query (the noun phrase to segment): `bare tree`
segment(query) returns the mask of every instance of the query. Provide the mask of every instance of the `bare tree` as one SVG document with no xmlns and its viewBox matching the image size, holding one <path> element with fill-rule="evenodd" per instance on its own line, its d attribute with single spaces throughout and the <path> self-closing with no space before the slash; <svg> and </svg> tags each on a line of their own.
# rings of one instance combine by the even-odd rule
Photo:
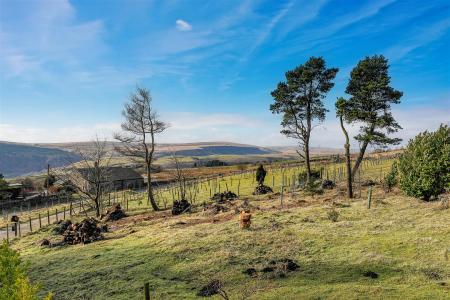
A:
<svg viewBox="0 0 450 300">
<path fill-rule="evenodd" d="M 124 108 L 122 114 L 125 120 L 120 126 L 125 133 L 116 133 L 113 137 L 121 143 L 114 149 L 125 156 L 131 157 L 137 160 L 144 160 L 146 167 L 148 200 L 152 207 L 155 211 L 160 210 L 155 200 L 151 183 L 152 171 L 152 166 L 155 150 L 155 135 L 164 131 L 169 125 L 159 120 L 157 113 L 152 106 L 152 98 L 148 89 L 137 87 L 135 93 L 131 94 L 129 102 L 124 104 Z"/>
<path fill-rule="evenodd" d="M 100 211 L 102 196 L 111 191 L 110 170 L 109 166 L 111 158 L 111 153 L 108 152 L 106 148 L 106 141 L 101 141 L 97 138 L 93 142 L 93 146 L 86 150 L 77 149 L 75 152 L 80 156 L 81 160 L 78 162 L 56 172 L 57 178 L 70 182 L 73 188 L 84 197 L 90 200 L 93 204 L 96 212 L 96 216 L 100 217 Z"/>
<path fill-rule="evenodd" d="M 186 189 L 187 191 L 186 182 L 186 175 L 180 164 L 179 160 L 175 153 L 173 153 L 171 159 L 173 163 L 175 168 L 172 174 L 172 176 L 178 186 L 180 193 L 180 198 L 182 198 L 178 200 L 187 200 L 186 197 Z"/>
</svg>

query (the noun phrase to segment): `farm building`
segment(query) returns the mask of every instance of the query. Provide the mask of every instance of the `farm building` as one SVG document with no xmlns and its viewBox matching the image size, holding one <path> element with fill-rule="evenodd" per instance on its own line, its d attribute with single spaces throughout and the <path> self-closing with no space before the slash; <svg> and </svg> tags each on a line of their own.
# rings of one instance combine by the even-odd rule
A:
<svg viewBox="0 0 450 300">
<path fill-rule="evenodd" d="M 0 192 L 9 198 L 9 197 L 12 199 L 23 198 L 24 194 L 23 185 L 19 183 L 10 183 L 5 187 L 0 189 Z M 3 197 L 1 196 L 0 196 L 1 199 Z"/>
<path fill-rule="evenodd" d="M 144 178 L 137 172 L 134 169 L 125 167 L 108 167 L 105 173 L 107 175 L 104 183 L 106 188 L 113 190 L 134 189 L 138 189 L 144 187 Z M 79 169 L 77 170 L 85 180 L 88 177 L 89 169 Z"/>
</svg>

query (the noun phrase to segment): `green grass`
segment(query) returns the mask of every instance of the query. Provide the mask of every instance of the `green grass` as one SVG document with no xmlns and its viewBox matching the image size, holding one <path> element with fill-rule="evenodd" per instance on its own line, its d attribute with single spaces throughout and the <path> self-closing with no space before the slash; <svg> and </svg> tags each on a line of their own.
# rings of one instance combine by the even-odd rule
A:
<svg viewBox="0 0 450 300">
<path fill-rule="evenodd" d="M 224 288 L 232 299 L 447 299 L 450 288 L 450 265 L 444 254 L 450 246 L 450 211 L 437 209 L 437 203 L 427 203 L 394 194 L 384 197 L 378 186 L 374 194 L 374 206 L 369 211 L 366 206 L 365 196 L 350 203 L 349 207 L 337 208 L 340 214 L 338 222 L 328 221 L 329 199 L 344 201 L 337 189 L 313 198 L 299 194 L 295 199 L 286 199 L 285 205 L 295 207 L 278 209 L 279 200 L 257 197 L 249 198 L 254 216 L 251 230 L 239 229 L 237 214 L 227 221 L 213 223 L 210 216 L 202 212 L 184 216 L 151 220 L 142 220 L 116 226 L 115 230 L 106 234 L 105 240 L 86 245 L 67 246 L 60 248 L 41 248 L 36 242 L 45 237 L 56 239 L 47 228 L 14 242 L 13 247 L 19 250 L 23 258 L 30 263 L 30 275 L 33 281 L 41 283 L 46 291 L 53 291 L 58 299 L 140 299 L 143 295 L 143 282 L 150 282 L 153 299 L 195 299 L 197 290 L 214 278 L 224 281 Z M 288 273 L 286 278 L 274 278 L 268 273 L 255 278 L 248 277 L 241 272 L 250 267 L 261 269 L 272 259 L 292 258 L 301 266 L 298 271 Z M 370 270 L 380 274 L 378 279 L 364 278 L 363 273 Z M 306 201 L 308 205 L 300 208 L 298 199 Z M 198 224 L 200 219 L 206 222 Z"/>
<path fill-rule="evenodd" d="M 215 193 L 230 190 L 241 196 L 251 196 L 254 190 L 256 184 L 254 170 L 250 172 L 234 175 L 223 176 L 208 180 L 201 180 L 188 184 L 187 195 L 188 200 L 196 204 L 200 204 L 204 202 L 208 202 L 210 197 Z M 282 185 L 285 192 L 289 192 L 299 173 L 304 170 L 303 166 L 283 168 L 277 163 L 274 167 L 266 166 L 268 172 L 265 180 L 265 184 L 271 187 L 276 192 L 280 192 Z M 386 173 L 390 170 L 393 160 L 381 160 L 379 161 L 364 161 L 361 174 L 361 182 L 370 179 L 380 182 Z M 341 182 L 345 180 L 345 167 L 344 163 L 332 163 L 328 164 L 313 164 L 313 168 L 319 169 L 323 169 L 323 177 L 326 178 L 328 173 L 328 178 L 337 182 Z M 155 194 L 156 199 L 160 207 L 170 207 L 173 201 L 179 199 L 178 194 L 180 190 L 176 187 L 171 187 L 158 189 Z M 149 208 L 145 194 L 140 194 L 128 202 L 128 206 L 129 210 L 141 211 Z M 126 193 L 128 200 L 133 192 L 129 191 L 123 193 L 119 192 L 116 197 L 118 200 L 126 205 L 126 201 L 123 201 L 123 194 Z M 359 176 L 355 182 L 359 182 Z"/>
</svg>

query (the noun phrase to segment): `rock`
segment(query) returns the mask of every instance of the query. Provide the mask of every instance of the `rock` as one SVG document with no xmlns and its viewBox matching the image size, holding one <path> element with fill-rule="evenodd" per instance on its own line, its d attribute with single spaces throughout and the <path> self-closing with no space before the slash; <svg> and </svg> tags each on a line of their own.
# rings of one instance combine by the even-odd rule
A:
<svg viewBox="0 0 450 300">
<path fill-rule="evenodd" d="M 263 185 L 258 185 L 253 193 L 253 195 L 260 195 L 264 194 L 273 193 L 273 191 L 269 186 Z"/>
<path fill-rule="evenodd" d="M 173 204 L 172 211 L 172 215 L 179 215 L 186 212 L 190 211 L 191 207 L 190 203 L 186 200 L 182 199 L 184 200 L 176 201 L 174 201 Z"/>
</svg>

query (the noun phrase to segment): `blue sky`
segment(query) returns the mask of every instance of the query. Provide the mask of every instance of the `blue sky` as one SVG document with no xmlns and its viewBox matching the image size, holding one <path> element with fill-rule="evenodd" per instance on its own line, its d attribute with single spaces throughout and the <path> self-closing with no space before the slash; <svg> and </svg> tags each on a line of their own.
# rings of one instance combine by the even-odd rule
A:
<svg viewBox="0 0 450 300">
<path fill-rule="evenodd" d="M 344 141 L 333 112 L 335 97 L 343 96 L 351 68 L 366 55 L 383 54 L 389 59 L 391 66 L 392 86 L 404 92 L 401 104 L 394 108 L 394 115 L 405 129 L 397 135 L 407 140 L 424 129 L 434 129 L 441 123 L 450 123 L 450 4 L 446 1 L 399 1 L 389 0 L 367 1 L 264 1 L 260 0 L 226 1 L 64 1 L 0 0 L 0 140 L 35 142 L 83 141 L 92 139 L 96 135 L 111 139 L 111 133 L 118 130 L 121 120 L 121 107 L 136 85 L 150 88 L 161 118 L 171 123 L 171 128 L 158 139 L 162 142 L 230 141 L 263 145 L 288 145 L 296 143 L 280 135 L 280 116 L 272 115 L 268 109 L 272 99 L 269 93 L 284 76 L 284 72 L 303 63 L 311 56 L 323 56 L 329 66 L 340 68 L 335 86 L 326 99 L 326 106 L 330 111 L 325 122 L 313 131 L 312 146 L 340 147 Z M 358 127 L 353 127 L 350 132 L 355 133 Z"/>
</svg>

